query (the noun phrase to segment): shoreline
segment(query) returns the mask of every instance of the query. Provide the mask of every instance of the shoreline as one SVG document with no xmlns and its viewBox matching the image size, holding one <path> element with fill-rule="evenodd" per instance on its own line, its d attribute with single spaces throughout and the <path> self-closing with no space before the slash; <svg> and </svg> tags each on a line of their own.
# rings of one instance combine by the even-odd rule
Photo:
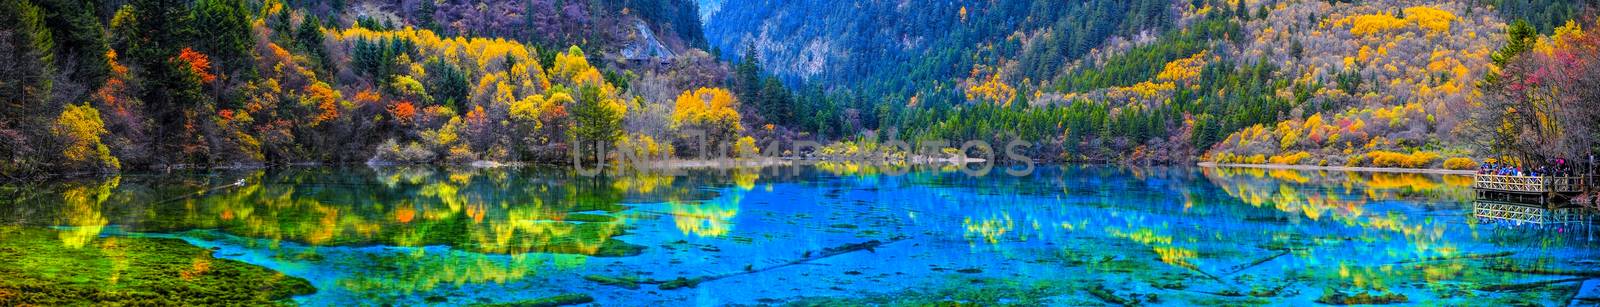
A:
<svg viewBox="0 0 1600 307">
<path fill-rule="evenodd" d="M 1310 170 L 1333 171 L 1362 172 L 1402 173 L 1423 174 L 1452 175 L 1471 175 L 1476 174 L 1476 171 L 1466 170 L 1434 169 L 1435 168 L 1423 169 L 1395 168 L 1369 167 L 1322 166 L 1302 165 L 1260 164 L 1239 164 L 1207 162 L 1201 162 L 1196 165 L 1200 167 L 1217 168 L 1224 167 L 1237 168 L 1277 169 L 1288 170 Z"/>
</svg>

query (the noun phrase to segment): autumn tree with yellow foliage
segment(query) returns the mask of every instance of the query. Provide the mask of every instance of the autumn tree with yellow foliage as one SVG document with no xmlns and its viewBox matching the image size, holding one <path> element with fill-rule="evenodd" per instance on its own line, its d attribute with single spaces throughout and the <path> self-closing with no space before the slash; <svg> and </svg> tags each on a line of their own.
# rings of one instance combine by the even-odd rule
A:
<svg viewBox="0 0 1600 307">
<path fill-rule="evenodd" d="M 701 153 L 707 156 L 725 155 L 735 151 L 735 143 L 744 129 L 738 112 L 739 102 L 730 91 L 720 88 L 701 88 L 691 91 L 685 91 L 676 98 L 671 118 L 671 128 L 680 131 L 680 139 L 690 138 L 681 132 L 698 131 L 704 133 L 706 149 L 716 151 L 716 153 Z M 678 151 L 682 153 L 701 151 L 699 149 L 685 149 Z M 684 146 L 689 146 L 691 142 L 680 142 Z"/>
<path fill-rule="evenodd" d="M 62 155 L 73 169 L 85 169 L 116 170 L 121 168 L 119 160 L 111 154 L 110 150 L 101 140 L 101 136 L 107 133 L 100 116 L 100 112 L 91 106 L 85 105 L 70 105 L 65 108 L 50 129 L 64 146 Z"/>
</svg>

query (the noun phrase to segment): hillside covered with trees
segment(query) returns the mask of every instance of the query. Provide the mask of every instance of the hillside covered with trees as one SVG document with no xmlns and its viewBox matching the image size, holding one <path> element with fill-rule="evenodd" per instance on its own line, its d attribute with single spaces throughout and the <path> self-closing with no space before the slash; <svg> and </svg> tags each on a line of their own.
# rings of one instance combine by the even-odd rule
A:
<svg viewBox="0 0 1600 307">
<path fill-rule="evenodd" d="M 1596 53 L 1570 41 L 1596 25 L 1593 1 L 1375 1 L 1245 0 L 1231 1 L 957 1 L 904 6 L 890 1 L 727 2 L 706 21 L 710 45 L 745 69 L 734 69 L 742 87 L 793 87 L 787 95 L 778 90 L 753 91 L 765 96 L 745 98 L 749 104 L 770 105 L 769 100 L 793 101 L 808 114 L 846 114 L 839 124 L 797 122 L 790 125 L 801 133 L 841 137 L 1003 141 L 1018 138 L 1039 143 L 1034 156 L 1073 161 L 1273 163 L 1349 166 L 1468 167 L 1478 159 L 1580 157 L 1593 149 L 1591 142 L 1573 143 L 1561 151 L 1513 149 L 1510 139 L 1597 139 L 1587 122 L 1578 118 L 1552 119 L 1592 108 L 1595 100 L 1567 99 L 1568 106 L 1507 106 L 1511 102 L 1542 104 L 1548 97 L 1503 92 L 1524 87 L 1503 84 L 1505 70 L 1530 57 L 1552 57 L 1565 49 L 1572 67 L 1586 67 Z M 1560 85 L 1545 83 L 1546 96 L 1578 95 L 1595 84 L 1567 79 Z M 1525 39 L 1546 53 L 1510 52 L 1514 39 Z M 1490 115 L 1503 113 L 1528 115 L 1521 122 Z M 1551 82 L 1548 69 L 1523 68 L 1543 74 L 1536 81 Z M 1587 76 L 1595 73 L 1564 69 L 1561 75 Z"/>
<path fill-rule="evenodd" d="M 734 144 L 743 136 L 735 101 L 712 99 L 725 79 L 728 69 L 705 53 L 696 6 L 690 1 L 405 1 L 141 0 L 106 2 L 67 0 L 0 0 L 0 63 L 5 66 L 0 96 L 5 98 L 0 119 L 0 172 L 8 177 L 155 168 L 273 165 L 309 162 L 360 163 L 461 163 L 477 161 L 522 161 L 552 163 L 571 161 L 574 148 L 590 151 L 600 143 L 663 155 L 680 124 L 724 128 L 721 143 Z"/>
</svg>

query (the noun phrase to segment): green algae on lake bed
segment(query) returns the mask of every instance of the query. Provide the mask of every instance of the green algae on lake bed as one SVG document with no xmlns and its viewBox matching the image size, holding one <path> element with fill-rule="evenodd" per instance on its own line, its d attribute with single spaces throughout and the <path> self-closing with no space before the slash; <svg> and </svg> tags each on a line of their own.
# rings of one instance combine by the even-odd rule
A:
<svg viewBox="0 0 1600 307">
<path fill-rule="evenodd" d="M 214 258 L 211 251 L 191 245 L 179 239 L 126 237 L 95 238 L 78 247 L 69 246 L 59 239 L 60 230 L 5 226 L 0 229 L 0 262 L 0 305 L 261 305 L 287 303 L 292 296 L 310 294 L 316 291 L 306 280 L 281 274 L 262 267 L 232 260 Z"/>
</svg>

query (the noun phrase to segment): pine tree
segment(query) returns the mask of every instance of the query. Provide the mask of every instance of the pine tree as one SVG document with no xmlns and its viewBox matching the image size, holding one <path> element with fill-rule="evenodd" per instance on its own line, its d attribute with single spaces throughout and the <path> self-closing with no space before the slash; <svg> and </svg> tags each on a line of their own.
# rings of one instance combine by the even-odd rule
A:
<svg viewBox="0 0 1600 307">
<path fill-rule="evenodd" d="M 200 87 L 199 78 L 187 65 L 176 60 L 181 50 L 187 47 L 184 42 L 194 36 L 192 17 L 184 0 L 134 0 L 129 3 L 132 9 L 129 30 L 128 46 L 130 57 L 141 69 L 137 70 L 139 79 L 145 84 L 140 95 L 146 109 L 146 114 L 154 120 L 151 149 L 155 152 L 174 153 L 154 156 L 158 164 L 179 163 L 188 156 L 178 153 L 194 153 L 206 151 L 206 145 L 193 141 L 194 135 L 187 130 L 195 126 L 190 120 L 200 116 L 194 112 L 198 107 L 207 106 Z"/>
<path fill-rule="evenodd" d="M 193 21 L 196 25 L 204 25 L 196 28 L 197 32 L 194 41 L 198 43 L 197 50 L 208 55 L 228 71 L 250 71 L 250 51 L 254 41 L 250 37 L 250 21 L 243 0 L 199 0 L 194 4 Z"/>
<path fill-rule="evenodd" d="M 98 88 L 110 74 L 110 67 L 106 58 L 107 46 L 107 39 L 100 20 L 94 15 L 97 10 L 96 2 L 79 0 L 46 0 L 37 2 L 44 13 L 47 26 L 52 29 L 57 57 L 57 67 L 70 67 L 71 71 L 61 72 L 73 74 L 71 80 L 82 83 L 85 88 Z M 77 100 L 82 97 L 72 97 L 67 100 Z"/>
<path fill-rule="evenodd" d="M 571 132 L 578 148 L 589 150 L 600 144 L 612 148 L 614 142 L 622 135 L 621 128 L 621 121 L 623 113 L 622 104 L 614 99 L 604 96 L 601 88 L 588 84 L 584 84 L 579 87 L 579 97 L 571 108 L 571 117 L 573 122 Z M 587 159 L 596 156 L 592 153 L 583 153 L 582 158 Z"/>
<path fill-rule="evenodd" d="M 305 19 L 295 31 L 294 47 L 309 54 L 315 62 L 326 68 L 333 66 L 331 59 L 327 56 L 326 51 L 323 47 L 324 36 L 320 19 L 314 16 L 307 16 Z"/>
<path fill-rule="evenodd" d="M 413 18 L 418 27 L 432 31 L 438 32 L 439 29 L 435 19 L 435 13 L 437 6 L 433 0 L 421 0 L 414 12 Z M 527 15 L 538 14 L 535 11 L 530 10 L 523 12 Z"/>
<path fill-rule="evenodd" d="M 429 72 L 425 81 L 427 91 L 434 99 L 434 103 L 453 107 L 454 105 L 465 102 L 470 91 L 467 76 L 458 67 L 436 58 L 427 62 L 425 70 Z"/>
<path fill-rule="evenodd" d="M 45 25 L 44 14 L 39 7 L 26 0 L 0 0 L 0 172 L 11 173 L 26 172 L 44 161 L 38 158 L 37 151 L 45 149 L 47 136 L 43 133 L 48 122 L 47 114 L 55 114 L 54 107 L 50 105 L 53 75 L 54 41 L 51 33 Z"/>
<path fill-rule="evenodd" d="M 54 66 L 54 37 L 45 24 L 45 16 L 41 8 L 25 0 L 0 0 L 0 31 L 9 35 L 0 36 L 0 66 L 0 94 L 5 105 L 0 108 L 0 119 L 15 128 L 39 127 L 34 119 L 43 114 L 55 114 L 48 104 L 53 84 Z"/>
<path fill-rule="evenodd" d="M 778 79 L 774 77 L 769 77 L 762 84 L 759 96 L 761 100 L 757 102 L 762 114 L 769 122 L 784 125 L 788 125 L 792 123 L 793 116 L 790 107 L 793 103 L 790 101 L 788 91 Z"/>
</svg>

